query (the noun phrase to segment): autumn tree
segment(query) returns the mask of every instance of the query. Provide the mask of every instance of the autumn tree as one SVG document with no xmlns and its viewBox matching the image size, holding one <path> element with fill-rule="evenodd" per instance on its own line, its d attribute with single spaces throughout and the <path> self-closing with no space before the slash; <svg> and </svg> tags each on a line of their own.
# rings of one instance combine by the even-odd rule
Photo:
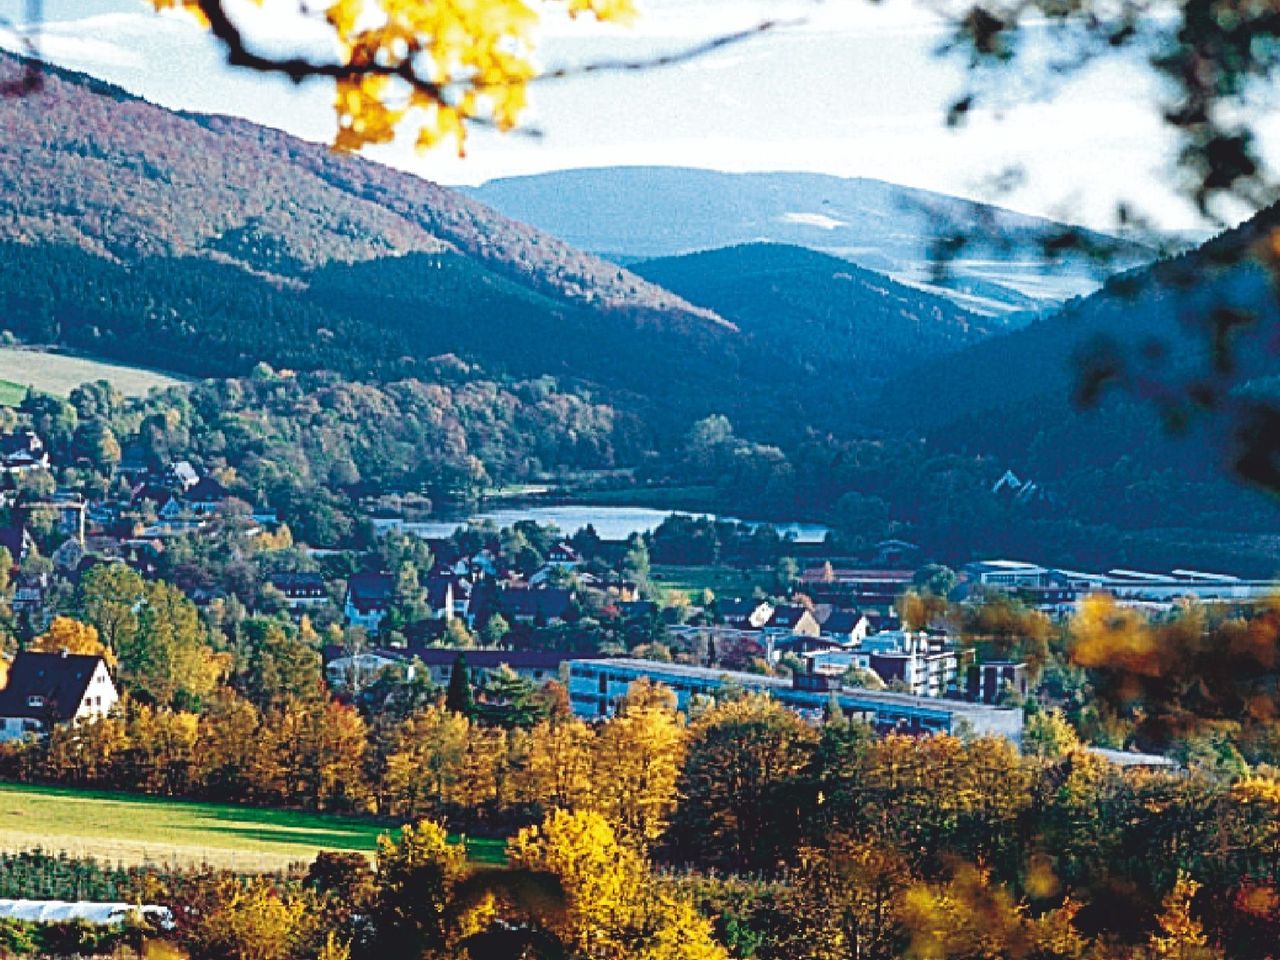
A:
<svg viewBox="0 0 1280 960">
<path fill-rule="evenodd" d="M 281 890 L 274 880 L 264 877 L 244 879 L 226 875 L 212 877 L 198 902 L 201 909 L 190 911 L 191 925 L 182 931 L 184 940 L 196 956 L 235 957 L 241 960 L 290 960 L 317 948 L 322 941 L 316 926 L 317 918 L 306 899 Z"/>
<path fill-rule="evenodd" d="M 632 685 L 613 718 L 601 729 L 594 743 L 593 786 L 591 807 L 606 817 L 621 840 L 651 845 L 662 835 L 677 805 L 676 787 L 684 761 L 686 737 L 682 722 L 675 709 L 675 697 L 670 691 L 642 680 Z"/>
<path fill-rule="evenodd" d="M 30 649 L 36 652 L 58 653 L 62 652 L 81 655 L 101 655 L 113 663 L 114 659 L 111 653 L 103 644 L 95 627 L 66 616 L 55 616 L 47 630 L 32 642 Z"/>
<path fill-rule="evenodd" d="M 834 834 L 820 846 L 804 846 L 797 851 L 795 872 L 785 892 L 780 926 L 774 933 L 781 955 L 798 960 L 842 960 L 848 956 L 869 960 L 897 960 L 907 942 L 907 932 L 902 913 L 902 900 L 914 879 L 903 858 L 889 845 L 872 838 L 859 839 L 846 834 Z"/>
<path fill-rule="evenodd" d="M 546 812 L 556 809 L 585 809 L 591 796 L 598 788 L 594 776 L 596 751 L 595 734 L 590 726 L 580 719 L 571 715 L 551 718 L 531 729 L 529 752 L 518 775 L 519 795 L 529 803 Z"/>
<path fill-rule="evenodd" d="M 797 778 L 807 767 L 816 738 L 815 731 L 795 714 L 764 694 L 752 694 L 718 703 L 690 724 L 688 750 L 677 788 L 682 799 L 672 823 L 670 845 L 673 852 L 700 862 L 736 868 L 772 868 L 794 838 L 802 817 Z"/>
<path fill-rule="evenodd" d="M 462 845 L 449 843 L 445 830 L 435 822 L 425 820 L 404 826 L 398 835 L 380 837 L 375 877 L 375 894 L 371 917 L 375 940 L 374 951 L 378 956 L 401 957 L 442 956 L 461 934 L 449 910 L 457 886 L 466 875 L 466 854 Z"/>
<path fill-rule="evenodd" d="M 1174 888 L 1164 900 L 1162 911 L 1157 919 L 1158 929 L 1149 936 L 1146 955 L 1152 960 L 1220 960 L 1222 953 L 1211 947 L 1202 925 L 1193 915 L 1192 902 L 1200 885 L 1185 875 L 1180 874 Z"/>
<path fill-rule="evenodd" d="M 553 930 L 573 954 L 611 960 L 724 960 L 728 954 L 714 941 L 709 923 L 692 909 L 685 899 L 657 885 L 641 855 L 619 841 L 604 818 L 592 812 L 553 811 L 541 824 L 524 829 L 508 843 L 508 857 L 513 866 L 555 875 L 562 884 L 566 900 L 566 909 L 551 921 Z"/>
<path fill-rule="evenodd" d="M 368 739 L 366 724 L 355 709 L 328 698 L 311 697 L 304 699 L 289 699 L 265 718 L 275 731 L 274 750 L 281 774 L 282 800 L 288 804 L 347 811 L 372 812 L 372 794 L 366 780 L 364 768 Z"/>
</svg>

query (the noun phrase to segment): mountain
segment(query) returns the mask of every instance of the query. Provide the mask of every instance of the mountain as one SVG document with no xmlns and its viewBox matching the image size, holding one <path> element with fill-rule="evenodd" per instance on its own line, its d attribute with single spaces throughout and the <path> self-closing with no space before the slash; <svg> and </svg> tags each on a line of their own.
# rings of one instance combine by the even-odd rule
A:
<svg viewBox="0 0 1280 960">
<path fill-rule="evenodd" d="M 436 184 L 238 119 L 167 111 L 87 76 L 47 66 L 43 90 L 29 96 L 4 98 L 0 111 L 0 241 L 65 244 L 120 263 L 156 256 L 189 257 L 229 265 L 275 280 L 295 278 L 311 268 L 411 253 L 454 254 L 539 293 L 614 310 L 714 321 L 710 316 L 616 267 Z M 16 58 L 0 53 L 0 66 L 12 71 Z"/>
<path fill-rule="evenodd" d="M 971 310 L 995 316 L 1039 310 L 1098 287 L 1102 276 L 1085 256 L 1070 256 L 1050 270 L 1041 242 L 1064 231 L 1061 224 L 970 201 L 878 181 L 802 173 L 727 173 L 687 168 L 638 166 L 577 169 L 495 180 L 470 190 L 471 195 L 512 217 L 560 236 L 574 245 L 627 263 L 638 257 L 661 257 L 748 243 L 767 242 L 809 247 L 947 296 Z M 1086 231 L 1077 232 L 1082 243 L 1111 251 L 1110 270 L 1134 266 L 1152 256 L 1145 248 Z M 937 276 L 935 250 L 959 232 L 980 239 L 952 259 L 944 276 Z"/>
<path fill-rule="evenodd" d="M 380 165 L 233 118 L 170 112 L 90 77 L 48 66 L 38 94 L 0 99 L 0 325 L 22 338 L 199 377 L 243 375 L 261 360 L 278 368 L 329 369 L 351 377 L 427 376 L 439 355 L 455 354 L 498 375 L 557 376 L 602 386 L 613 398 L 685 420 L 686 384 L 695 379 L 732 395 L 740 337 L 732 325 L 629 272 L 510 219 L 463 195 Z M 694 400 L 692 414 L 708 412 L 709 400 Z M 0 68 L 14 69 L 14 57 L 3 56 Z"/>
<path fill-rule="evenodd" d="M 1230 323 L 1235 393 L 1280 397 L 1280 355 L 1273 341 L 1280 317 L 1271 274 L 1250 254 L 1280 223 L 1280 205 L 1188 253 L 1110 280 L 1102 290 L 1018 331 L 979 343 L 942 359 L 928 360 L 888 381 L 868 420 L 889 434 L 910 430 L 922 434 L 935 449 L 994 455 L 1066 506 L 1086 515 L 1132 526 L 1188 525 L 1259 534 L 1280 532 L 1274 503 L 1229 479 L 1233 450 L 1230 418 L 1221 414 L 1199 415 L 1174 405 L 1163 418 L 1158 403 L 1213 384 L 1220 375 L 1216 323 Z M 1119 390 L 1105 391 L 1097 404 L 1081 405 L 1095 370 L 1123 370 L 1143 385 L 1142 396 Z"/>
<path fill-rule="evenodd" d="M 866 381 L 901 363 L 956 349 L 986 334 L 988 325 L 935 296 L 883 279 L 843 261 L 796 249 L 758 248 L 627 270 L 501 214 L 470 197 L 384 166 L 237 119 L 168 111 L 87 76 L 48 67 L 43 89 L 36 95 L 0 100 L 0 319 L 19 338 L 199 377 L 244 375 L 261 361 L 282 369 L 328 369 L 356 379 L 430 376 L 440 356 L 453 355 L 496 376 L 562 377 L 649 421 L 653 430 L 685 429 L 692 417 L 725 412 L 745 431 L 771 441 L 792 434 L 799 425 L 838 430 L 866 394 L 831 388 L 853 374 Z"/>
<path fill-rule="evenodd" d="M 802 372 L 814 389 L 815 401 L 852 379 L 863 387 L 885 381 L 896 370 L 924 356 L 942 356 L 982 340 L 993 332 L 991 320 L 967 312 L 948 299 L 901 284 L 849 262 L 801 247 L 772 244 L 753 244 L 632 264 L 632 271 L 684 298 L 711 309 L 736 326 L 771 363 Z M 797 391 L 807 385 L 797 381 Z"/>
</svg>

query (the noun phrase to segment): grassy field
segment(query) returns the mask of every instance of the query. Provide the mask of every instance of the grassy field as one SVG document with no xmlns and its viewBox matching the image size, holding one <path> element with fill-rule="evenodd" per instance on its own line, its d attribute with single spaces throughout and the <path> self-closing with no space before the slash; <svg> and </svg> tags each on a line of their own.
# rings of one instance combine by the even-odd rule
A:
<svg viewBox="0 0 1280 960">
<path fill-rule="evenodd" d="M 0 406 L 16 406 L 22 402 L 26 394 L 26 386 L 6 380 L 0 380 Z"/>
<path fill-rule="evenodd" d="M 11 852 L 36 848 L 124 864 L 212 865 L 250 872 L 283 869 L 294 863 L 309 862 L 320 849 L 373 853 L 379 835 L 389 828 L 363 820 L 296 812 L 160 799 L 133 795 L 14 784 L 0 784 L 0 850 Z M 477 862 L 502 862 L 502 840 L 468 840 L 468 854 Z"/>
<path fill-rule="evenodd" d="M 0 347 L 0 404 L 13 405 L 21 401 L 28 386 L 65 397 L 75 387 L 86 382 L 105 378 L 127 396 L 145 396 L 152 387 L 164 387 L 180 383 L 178 379 L 154 371 L 98 360 L 19 347 Z"/>
<path fill-rule="evenodd" d="M 771 574 L 767 572 L 743 571 L 724 566 L 675 566 L 654 564 L 651 569 L 651 579 L 658 585 L 666 589 L 686 591 L 694 603 L 698 602 L 704 589 L 709 589 L 719 598 L 750 597 L 756 585 L 769 589 L 771 585 Z"/>
</svg>

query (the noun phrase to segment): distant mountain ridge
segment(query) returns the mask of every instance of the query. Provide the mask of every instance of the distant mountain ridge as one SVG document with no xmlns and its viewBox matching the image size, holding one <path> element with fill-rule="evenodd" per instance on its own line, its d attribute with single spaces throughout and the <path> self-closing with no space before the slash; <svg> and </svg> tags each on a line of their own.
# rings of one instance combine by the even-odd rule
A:
<svg viewBox="0 0 1280 960">
<path fill-rule="evenodd" d="M 870 179 L 852 179 L 809 173 L 729 173 L 691 168 L 638 166 L 573 169 L 491 181 L 466 192 L 512 217 L 550 231 L 581 248 L 624 259 L 670 256 L 758 242 L 805 246 L 948 296 L 967 309 L 992 315 L 1042 308 L 1095 289 L 1103 278 L 1084 256 L 1066 260 L 1059 270 L 1046 271 L 1039 240 L 1062 229 L 1061 224 L 988 205 Z M 1115 252 L 1111 270 L 1134 266 L 1152 256 L 1144 248 L 1083 230 L 1081 237 Z M 974 233 L 979 242 L 951 262 L 946 277 L 936 275 L 935 246 L 958 232 Z M 577 201 L 590 196 L 589 207 Z"/>
</svg>

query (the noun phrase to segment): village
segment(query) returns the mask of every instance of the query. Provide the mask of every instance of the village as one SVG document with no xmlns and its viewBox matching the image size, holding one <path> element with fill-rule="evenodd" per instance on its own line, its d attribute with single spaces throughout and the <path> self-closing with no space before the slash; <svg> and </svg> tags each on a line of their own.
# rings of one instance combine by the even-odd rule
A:
<svg viewBox="0 0 1280 960">
<path fill-rule="evenodd" d="M 11 609 L 21 637 L 43 633 L 86 572 L 103 564 L 124 564 L 146 578 L 170 575 L 205 616 L 239 604 L 251 613 L 284 616 L 322 637 L 324 674 L 337 696 L 356 698 L 387 673 L 445 688 L 460 668 L 479 692 L 501 671 L 538 687 L 552 679 L 565 684 L 573 710 L 585 719 L 610 717 L 634 681 L 644 678 L 671 689 L 683 711 L 728 689 L 759 690 L 816 719 L 835 705 L 886 731 L 994 733 L 1019 739 L 1023 704 L 1033 693 L 1036 667 L 959 633 L 939 612 L 943 603 L 971 607 L 999 596 L 1059 624 L 1070 618 L 1085 597 L 1101 594 L 1156 617 L 1189 603 L 1245 606 L 1280 592 L 1280 583 L 1179 569 L 1166 574 L 1117 569 L 1098 574 L 1002 559 L 969 562 L 952 571 L 900 540 L 879 541 L 858 557 L 828 555 L 821 544 L 792 544 L 804 556 L 754 570 L 758 582 L 749 596 L 668 590 L 650 570 L 649 552 L 664 529 L 618 541 L 603 540 L 590 527 L 571 532 L 523 521 L 507 531 L 462 524 L 450 537 L 418 538 L 383 525 L 381 539 L 362 552 L 313 549 L 292 542 L 274 513 L 237 500 L 219 480 L 178 459 L 158 470 L 122 462 L 128 497 L 96 498 L 61 488 L 34 491 L 22 481 L 51 467 L 38 436 L 21 430 L 0 439 L 8 526 L 0 528 L 0 546 L 11 560 Z M 0 700 L 0 737 L 22 736 L 46 723 L 106 714 L 121 695 L 101 663 L 16 650 Z M 260 561 L 192 571 L 197 562 L 171 562 L 200 544 Z"/>
</svg>

